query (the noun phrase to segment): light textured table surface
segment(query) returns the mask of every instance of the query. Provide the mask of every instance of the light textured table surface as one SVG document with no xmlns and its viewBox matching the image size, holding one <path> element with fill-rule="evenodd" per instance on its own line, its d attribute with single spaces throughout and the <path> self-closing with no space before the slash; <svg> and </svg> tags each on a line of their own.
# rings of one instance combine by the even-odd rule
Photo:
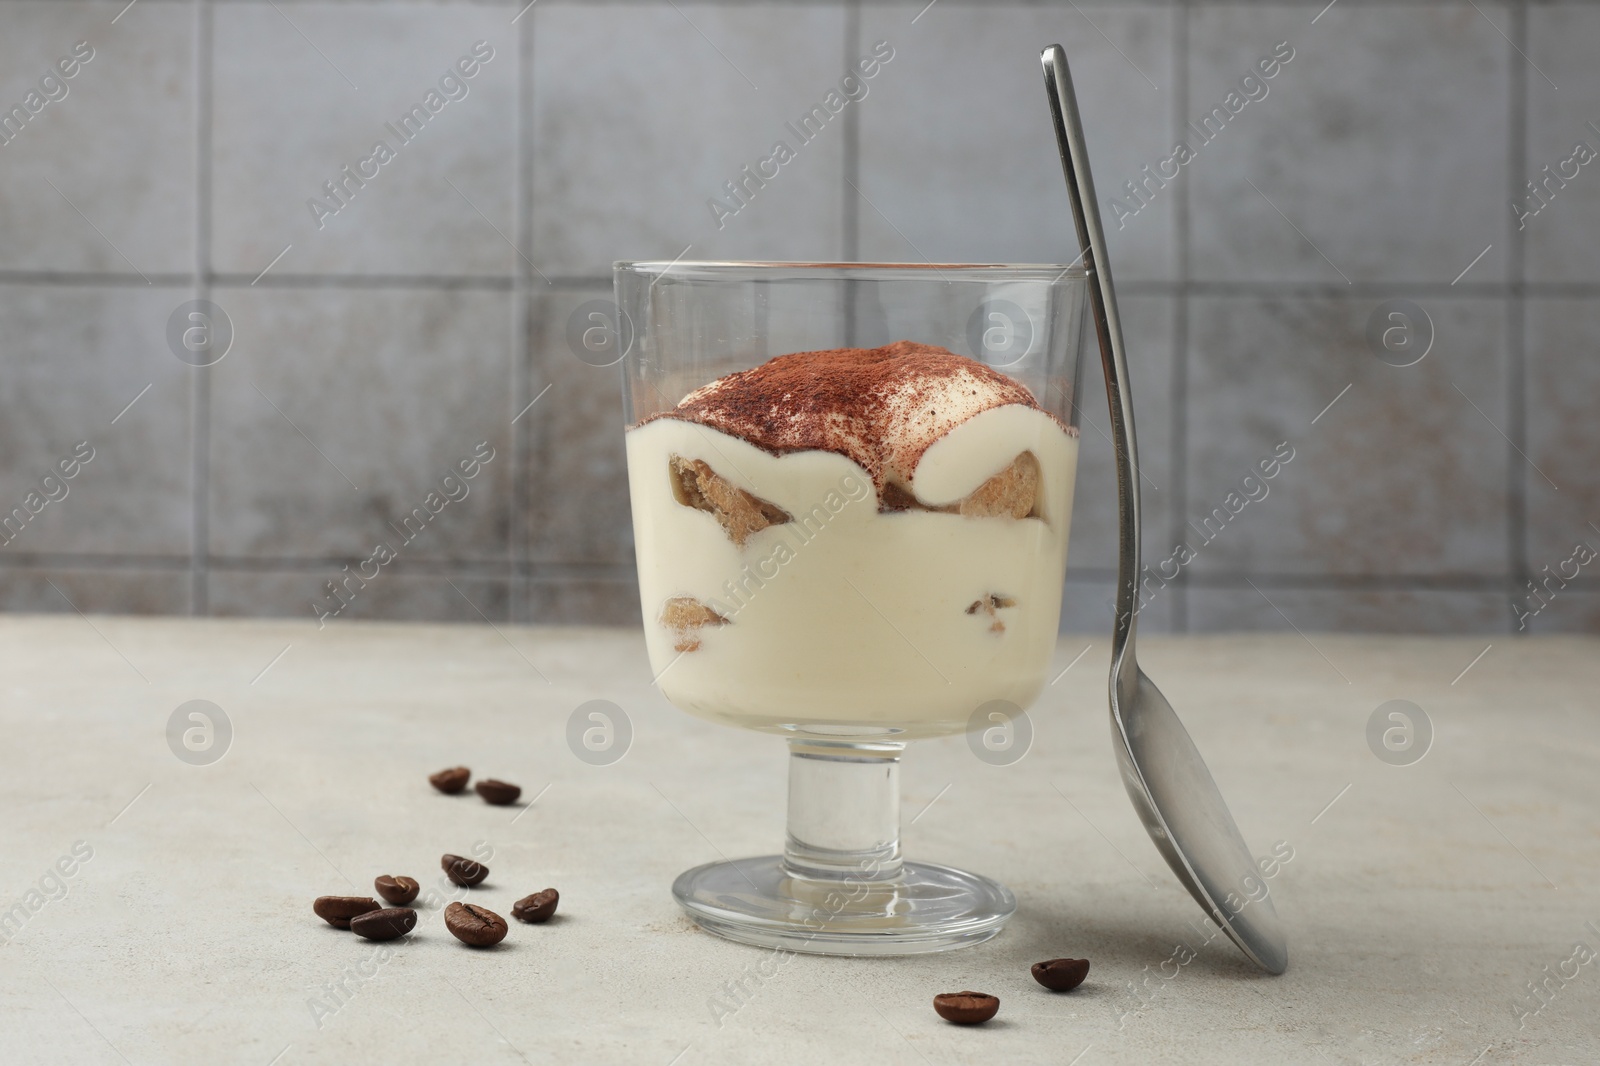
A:
<svg viewBox="0 0 1600 1066">
<path fill-rule="evenodd" d="M 776 851 L 783 831 L 786 755 L 779 739 L 707 724 L 670 708 L 653 688 L 637 632 L 439 627 L 11 616 L 0 619 L 0 904 L 13 910 L 0 949 L 0 1060 L 8 1063 L 613 1062 L 646 1064 L 809 1063 L 1590 1063 L 1600 1061 L 1600 961 L 1573 962 L 1576 942 L 1600 951 L 1600 640 L 1549 639 L 1481 640 L 1279 635 L 1148 640 L 1147 666 L 1185 718 L 1257 855 L 1292 852 L 1270 883 L 1290 938 L 1291 971 L 1278 979 L 1257 974 L 1223 938 L 1203 944 L 1196 909 L 1143 834 L 1116 776 L 1105 713 L 1106 640 L 1062 639 L 1057 669 L 1094 644 L 1036 705 L 1033 750 L 1014 766 L 985 765 L 957 738 L 912 745 L 903 770 L 907 853 L 992 874 L 1015 890 L 1020 909 L 999 939 L 949 954 L 890 960 L 797 957 L 785 962 L 697 931 L 677 912 L 667 888 L 681 869 L 724 856 Z M 504 915 L 519 896 L 552 885 L 563 893 L 557 922 L 513 928 L 499 949 L 475 952 L 449 938 L 435 909 L 389 953 L 314 918 L 317 894 L 369 893 L 376 874 L 408 874 L 437 889 L 439 854 L 492 848 L 491 877 L 472 897 Z M 598 697 L 625 708 L 635 732 L 627 756 L 607 767 L 584 764 L 566 746 L 566 721 L 578 704 Z M 1388 765 L 1368 749 L 1367 718 L 1391 698 L 1420 705 L 1436 731 L 1429 753 L 1411 766 Z M 234 731 L 225 756 L 208 766 L 179 761 L 165 739 L 169 715 L 192 698 L 223 707 Z M 507 809 L 433 792 L 425 775 L 455 763 L 520 783 L 537 804 Z M 930 1010 L 933 994 L 972 988 L 1001 997 L 999 1018 L 976 1030 L 949 1026 Z M 1068 954 L 1093 960 L 1089 982 L 1070 996 L 1045 993 L 1028 976 L 1030 962 Z M 1544 980 L 1543 1007 L 1526 986 Z"/>
</svg>

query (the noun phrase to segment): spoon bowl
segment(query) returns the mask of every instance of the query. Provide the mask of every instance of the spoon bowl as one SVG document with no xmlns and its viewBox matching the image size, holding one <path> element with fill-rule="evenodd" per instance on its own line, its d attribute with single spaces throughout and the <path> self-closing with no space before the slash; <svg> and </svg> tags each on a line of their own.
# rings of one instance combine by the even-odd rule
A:
<svg viewBox="0 0 1600 1066">
<path fill-rule="evenodd" d="M 1153 842 L 1191 895 L 1252 961 L 1273 975 L 1287 971 L 1287 941 L 1266 885 L 1204 760 L 1167 699 L 1145 673 L 1135 665 L 1135 688 L 1129 701 L 1112 700 L 1114 748 L 1125 787 Z"/>
</svg>

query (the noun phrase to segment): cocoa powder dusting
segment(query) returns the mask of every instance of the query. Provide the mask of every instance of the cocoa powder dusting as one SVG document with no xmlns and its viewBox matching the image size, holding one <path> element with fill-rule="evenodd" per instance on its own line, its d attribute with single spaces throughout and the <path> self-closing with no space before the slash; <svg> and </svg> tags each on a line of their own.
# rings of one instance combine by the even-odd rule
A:
<svg viewBox="0 0 1600 1066">
<path fill-rule="evenodd" d="M 729 375 L 690 394 L 674 410 L 658 415 L 700 424 L 733 435 L 774 454 L 805 450 L 824 450 L 846 455 L 867 470 L 881 493 L 890 479 L 908 481 L 925 450 L 955 427 L 985 410 L 1014 403 L 1040 409 L 1028 388 L 982 364 L 939 347 L 902 340 L 880 348 L 809 351 L 778 356 L 757 367 Z"/>
</svg>

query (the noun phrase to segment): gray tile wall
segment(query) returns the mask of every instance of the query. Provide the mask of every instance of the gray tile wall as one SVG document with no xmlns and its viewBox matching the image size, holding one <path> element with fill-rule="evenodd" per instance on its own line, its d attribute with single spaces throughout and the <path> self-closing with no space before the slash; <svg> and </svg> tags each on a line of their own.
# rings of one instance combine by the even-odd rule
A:
<svg viewBox="0 0 1600 1066">
<path fill-rule="evenodd" d="M 313 616 L 315 602 L 346 617 L 596 623 L 637 621 L 616 372 L 585 365 L 568 350 L 568 319 L 586 300 L 607 298 L 613 258 L 723 257 L 1054 261 L 1074 255 L 1034 56 L 1058 39 L 1073 56 L 1133 352 L 1152 562 L 1186 542 L 1197 556 L 1145 609 L 1147 628 L 1515 632 L 1517 602 L 1533 630 L 1600 628 L 1593 572 L 1530 600 L 1527 585 L 1600 540 L 1600 243 L 1600 168 L 1568 163 L 1578 142 L 1600 149 L 1600 4 L 1450 0 L 1043 2 L 404 2 L 380 0 L 0 0 L 0 109 L 25 108 L 0 145 L 0 513 L 56 494 L 0 547 L 0 609 Z M 1089 391 L 1064 626 L 1103 633 L 1114 566 L 1114 490 L 1104 410 Z M 867 91 L 746 207 L 719 227 L 705 203 L 881 39 L 895 50 Z M 1368 323 L 1391 299 L 1410 299 L 1431 319 L 1432 346 L 1421 363 L 1399 368 L 1375 358 Z M 234 334 L 225 359 L 197 369 L 169 350 L 169 319 L 195 298 L 221 306 Z M 1295 451 L 1268 493 L 1208 535 L 1201 526 L 1257 461 L 1285 440 Z M 422 131 L 404 145 L 389 130 L 480 40 L 474 76 L 445 84 Z M 79 40 L 94 48 L 72 77 L 27 96 Z M 344 177 L 383 138 L 399 147 L 364 180 Z M 94 451 L 70 481 L 43 482 L 82 440 Z M 382 542 L 400 547 L 373 579 L 346 578 Z M 343 204 L 317 218 L 306 204 L 338 180 Z M 1515 214 L 1533 178 L 1547 181 L 1536 214 Z M 1194 152 L 1175 178 L 1158 176 L 1180 140 Z M 475 478 L 445 481 L 479 447 Z M 1273 78 L 1243 80 L 1277 49 Z"/>
</svg>

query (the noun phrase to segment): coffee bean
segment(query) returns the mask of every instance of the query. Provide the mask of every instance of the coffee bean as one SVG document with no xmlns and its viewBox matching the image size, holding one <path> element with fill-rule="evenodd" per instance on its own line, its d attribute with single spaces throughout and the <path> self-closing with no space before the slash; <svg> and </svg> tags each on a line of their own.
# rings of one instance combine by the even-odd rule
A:
<svg viewBox="0 0 1600 1066">
<path fill-rule="evenodd" d="M 323 896 L 316 899 L 313 908 L 315 913 L 333 926 L 343 929 L 349 929 L 351 918 L 379 908 L 377 901 L 368 897 Z"/>
<path fill-rule="evenodd" d="M 349 929 L 361 936 L 372 941 L 385 941 L 395 939 L 411 931 L 416 924 L 417 916 L 413 909 L 405 907 L 393 907 L 366 912 L 350 920 Z"/>
<path fill-rule="evenodd" d="M 453 854 L 444 854 L 441 860 L 441 866 L 449 879 L 456 884 L 465 887 L 476 886 L 488 876 L 489 870 L 486 866 L 473 860 Z"/>
<path fill-rule="evenodd" d="M 1058 958 L 1034 964 L 1031 969 L 1032 975 L 1039 984 L 1053 991 L 1063 992 L 1072 990 L 1082 983 L 1090 969 L 1089 959 Z"/>
<path fill-rule="evenodd" d="M 513 917 L 524 922 L 533 923 L 541 923 L 546 921 L 555 913 L 559 900 L 559 893 L 554 888 L 548 888 L 539 892 L 534 893 L 515 903 L 512 910 Z"/>
<path fill-rule="evenodd" d="M 966 1025 L 980 1024 L 994 1017 L 999 1007 L 999 998 L 985 993 L 964 991 L 959 993 L 948 993 L 935 996 L 933 1001 L 936 1012 L 942 1017 L 955 1024 Z"/>
<path fill-rule="evenodd" d="M 488 803 L 495 805 L 507 805 L 515 802 L 523 790 L 518 786 L 494 779 L 486 779 L 476 783 L 475 788 L 479 795 Z"/>
<path fill-rule="evenodd" d="M 375 888 L 378 894 L 391 904 L 398 907 L 406 906 L 415 900 L 420 890 L 419 882 L 409 877 L 384 875 L 375 879 Z"/>
<path fill-rule="evenodd" d="M 453 902 L 445 908 L 444 919 L 448 931 L 463 943 L 476 947 L 494 946 L 506 936 L 509 926 L 501 916 L 480 906 Z"/>
<path fill-rule="evenodd" d="M 429 777 L 430 783 L 441 792 L 448 794 L 455 794 L 461 792 L 466 786 L 470 778 L 470 770 L 465 767 L 456 767 L 437 772 Z"/>
</svg>

